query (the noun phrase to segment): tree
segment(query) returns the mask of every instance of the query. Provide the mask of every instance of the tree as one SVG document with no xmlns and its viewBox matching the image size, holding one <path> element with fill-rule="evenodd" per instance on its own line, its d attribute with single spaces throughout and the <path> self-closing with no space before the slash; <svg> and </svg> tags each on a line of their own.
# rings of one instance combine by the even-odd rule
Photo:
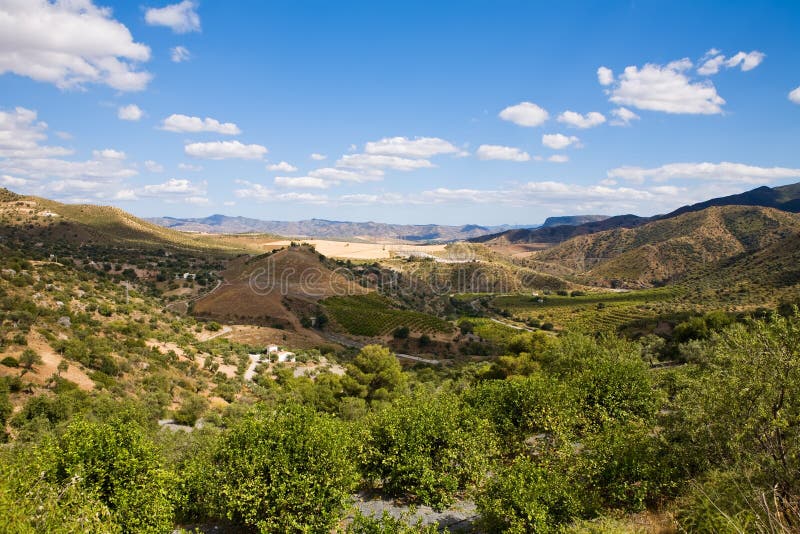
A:
<svg viewBox="0 0 800 534">
<path fill-rule="evenodd" d="M 206 398 L 195 393 L 186 393 L 183 398 L 180 408 L 175 412 L 174 419 L 176 423 L 184 425 L 193 426 L 206 410 L 209 404 Z"/>
<path fill-rule="evenodd" d="M 328 532 L 337 522 L 359 477 L 352 456 L 353 441 L 347 426 L 331 416 L 319 414 L 308 408 L 294 407 L 273 411 L 261 407 L 242 418 L 233 428 L 223 434 L 210 455 L 204 468 L 189 470 L 196 475 L 207 479 L 191 485 L 207 494 L 190 496 L 208 503 L 209 516 L 219 518 L 225 517 L 239 524 L 255 527 L 262 533 L 281 532 Z"/>
<path fill-rule="evenodd" d="M 26 348 L 22 353 L 19 359 L 20 364 L 27 369 L 32 369 L 34 365 L 39 365 L 43 363 L 41 356 L 37 352 L 30 348 Z"/>
<path fill-rule="evenodd" d="M 410 332 L 409 326 L 401 326 L 396 328 L 393 332 L 393 337 L 397 339 L 408 339 Z"/>
<path fill-rule="evenodd" d="M 367 479 L 381 481 L 383 490 L 390 495 L 407 495 L 422 503 L 440 508 L 452 502 L 455 493 L 482 479 L 487 472 L 490 460 L 495 454 L 495 441 L 487 423 L 453 394 L 432 395 L 428 392 L 420 392 L 414 396 L 397 399 L 394 404 L 375 414 L 368 425 L 368 435 L 363 450 L 363 471 Z"/>
<path fill-rule="evenodd" d="M 378 345 L 368 345 L 363 348 L 352 362 L 347 367 L 347 373 L 341 382 L 346 393 L 351 396 L 364 398 L 369 401 L 384 401 L 394 399 L 406 389 L 407 380 L 396 357 L 389 349 Z"/>
<path fill-rule="evenodd" d="M 163 532 L 172 530 L 173 516 L 173 507 L 171 499 L 172 477 L 162 464 L 154 444 L 146 438 L 143 430 L 136 422 L 120 417 L 106 423 L 99 423 L 78 419 L 70 423 L 61 441 L 57 476 L 60 481 L 75 481 L 87 494 L 96 496 L 111 512 L 112 517 L 123 532 Z"/>
</svg>

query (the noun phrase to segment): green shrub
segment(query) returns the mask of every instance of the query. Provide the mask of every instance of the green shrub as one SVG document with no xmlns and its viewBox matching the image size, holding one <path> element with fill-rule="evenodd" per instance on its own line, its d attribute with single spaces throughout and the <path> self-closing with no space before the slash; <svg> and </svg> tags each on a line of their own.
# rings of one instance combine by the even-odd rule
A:
<svg viewBox="0 0 800 534">
<path fill-rule="evenodd" d="M 318 414 L 306 408 L 287 408 L 275 412 L 263 408 L 259 411 L 248 414 L 221 436 L 209 459 L 206 469 L 193 470 L 199 476 L 208 478 L 206 485 L 195 483 L 194 487 L 205 487 L 211 496 L 198 496 L 210 500 L 208 512 L 211 517 L 227 518 L 239 524 L 255 527 L 261 532 L 327 532 L 336 524 L 357 480 L 357 470 L 352 458 L 352 438 L 346 425 L 330 416 Z"/>
<path fill-rule="evenodd" d="M 440 508 L 452 502 L 456 492 L 482 480 L 496 451 L 495 441 L 487 422 L 452 394 L 433 395 L 421 392 L 412 397 L 399 398 L 395 403 L 376 414 L 368 424 L 368 436 L 363 448 L 363 468 L 366 479 L 380 481 L 385 492 L 391 495 L 406 495 L 419 502 Z"/>
</svg>

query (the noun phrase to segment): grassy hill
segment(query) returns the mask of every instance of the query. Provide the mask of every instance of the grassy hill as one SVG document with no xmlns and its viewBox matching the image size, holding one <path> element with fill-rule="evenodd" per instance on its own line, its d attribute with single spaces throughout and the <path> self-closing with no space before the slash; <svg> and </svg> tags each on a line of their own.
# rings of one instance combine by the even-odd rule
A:
<svg viewBox="0 0 800 534">
<path fill-rule="evenodd" d="M 32 196 L 22 196 L 4 189 L 0 193 L 0 235 L 57 244 L 63 242 L 79 245 L 94 245 L 124 247 L 166 248 L 208 253 L 231 254 L 244 251 L 240 245 L 227 242 L 224 237 L 198 236 L 172 230 L 144 221 L 116 207 L 76 204 L 67 204 Z"/>
<path fill-rule="evenodd" d="M 613 230 L 575 238 L 536 254 L 535 261 L 570 266 L 584 282 L 606 286 L 618 281 L 626 286 L 643 287 L 674 281 L 687 274 L 712 264 L 747 253 L 751 253 L 778 243 L 800 232 L 800 216 L 770 208 L 739 206 L 711 207 L 711 208 L 649 223 L 638 228 Z"/>
</svg>

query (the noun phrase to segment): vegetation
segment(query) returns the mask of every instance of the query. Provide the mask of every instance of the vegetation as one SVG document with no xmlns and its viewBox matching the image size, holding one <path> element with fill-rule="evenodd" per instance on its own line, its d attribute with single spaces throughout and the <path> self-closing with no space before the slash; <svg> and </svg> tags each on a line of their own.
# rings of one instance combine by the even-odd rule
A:
<svg viewBox="0 0 800 534">
<path fill-rule="evenodd" d="M 323 303 L 329 314 L 344 330 L 353 335 L 373 337 L 389 334 L 399 328 L 407 328 L 416 332 L 452 332 L 452 325 L 434 316 L 415 311 L 398 309 L 387 298 L 374 293 L 364 295 L 333 297 L 324 300 Z"/>
</svg>

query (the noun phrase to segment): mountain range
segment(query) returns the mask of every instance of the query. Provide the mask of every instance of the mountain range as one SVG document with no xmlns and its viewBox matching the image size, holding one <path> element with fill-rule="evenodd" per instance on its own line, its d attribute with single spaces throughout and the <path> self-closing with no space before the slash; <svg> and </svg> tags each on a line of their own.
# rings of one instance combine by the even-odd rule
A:
<svg viewBox="0 0 800 534">
<path fill-rule="evenodd" d="M 716 198 L 679 208 L 667 214 L 645 217 L 629 214 L 616 216 L 575 225 L 562 225 L 558 226 L 544 225 L 540 228 L 524 229 L 510 229 L 494 234 L 489 234 L 469 239 L 473 242 L 488 244 L 557 244 L 577 236 L 588 235 L 615 229 L 635 228 L 651 222 L 673 218 L 686 213 L 695 212 L 717 206 L 753 206 L 766 207 L 794 213 L 800 212 L 800 183 L 771 188 L 764 186 L 743 193 Z"/>
<path fill-rule="evenodd" d="M 505 231 L 516 227 L 511 225 L 491 226 L 483 226 L 471 224 L 456 226 L 430 224 L 422 225 L 405 225 L 369 222 L 352 222 L 315 219 L 296 221 L 270 221 L 244 217 L 234 217 L 218 214 L 200 218 L 183 218 L 163 217 L 146 219 L 152 223 L 164 227 L 187 232 L 213 233 L 220 234 L 256 233 L 275 234 L 288 237 L 316 237 L 320 238 L 428 242 L 444 242 L 462 240 Z M 538 225 L 530 225 L 527 229 Z"/>
</svg>

